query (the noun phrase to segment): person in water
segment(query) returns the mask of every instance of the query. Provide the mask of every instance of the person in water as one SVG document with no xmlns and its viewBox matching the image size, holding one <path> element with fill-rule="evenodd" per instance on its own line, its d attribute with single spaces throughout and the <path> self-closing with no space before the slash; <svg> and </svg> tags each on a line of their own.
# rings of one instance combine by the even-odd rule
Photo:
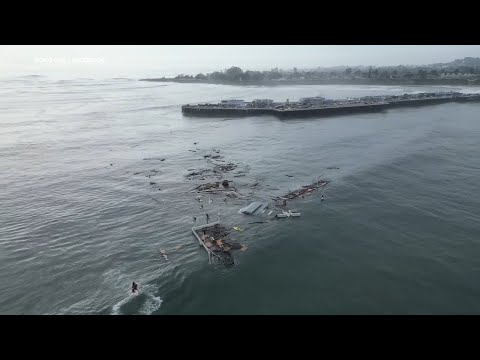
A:
<svg viewBox="0 0 480 360">
<path fill-rule="evenodd" d="M 321 201 L 325 200 L 324 199 L 324 195 L 322 193 L 321 197 Z"/>
<path fill-rule="evenodd" d="M 138 291 L 138 283 L 137 285 L 134 281 L 132 284 L 132 293 L 134 293 Z"/>
<path fill-rule="evenodd" d="M 209 221 L 209 216 L 210 215 L 206 214 L 206 218 L 207 224 Z"/>
</svg>

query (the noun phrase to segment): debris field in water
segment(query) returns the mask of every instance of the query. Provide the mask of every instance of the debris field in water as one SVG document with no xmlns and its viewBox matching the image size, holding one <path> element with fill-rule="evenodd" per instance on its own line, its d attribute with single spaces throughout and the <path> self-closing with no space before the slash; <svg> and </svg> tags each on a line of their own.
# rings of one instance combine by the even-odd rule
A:
<svg viewBox="0 0 480 360">
<path fill-rule="evenodd" d="M 234 181 L 223 179 L 224 174 L 236 170 L 233 174 L 233 177 L 244 177 L 249 171 L 249 165 L 245 166 L 243 170 L 239 170 L 239 165 L 230 161 L 226 162 L 223 155 L 219 155 L 220 150 L 215 149 L 210 153 L 202 156 L 212 167 L 199 169 L 189 168 L 189 172 L 184 176 L 188 180 L 205 180 L 209 177 L 215 178 L 219 181 L 208 182 L 197 186 L 190 192 L 215 194 L 216 193 L 221 193 L 225 196 L 224 201 L 228 198 L 244 198 L 237 191 Z M 234 265 L 234 261 L 231 251 L 236 250 L 245 251 L 248 247 L 231 239 L 225 227 L 217 223 L 213 226 L 202 229 L 196 231 L 208 249 L 227 266 Z M 321 187 L 325 186 L 330 182 L 327 180 L 321 180 L 312 184 L 304 186 L 283 196 L 272 197 L 272 199 L 283 202 L 281 206 L 286 210 L 286 200 L 291 200 L 308 195 Z M 158 174 L 160 170 L 152 169 L 154 170 L 134 172 L 133 175 L 137 175 L 144 174 L 148 179 Z M 164 157 L 143 158 L 143 160 L 165 161 Z M 169 260 L 164 249 L 159 252 L 165 260 Z M 259 183 L 257 182 L 250 186 L 250 189 L 256 190 Z M 277 190 L 279 189 L 268 185 L 264 185 L 271 190 Z M 236 226 L 232 228 L 239 232 L 244 230 Z M 201 195 L 198 195 L 195 200 L 202 202 Z M 155 181 L 149 181 L 150 186 L 156 185 Z M 330 170 L 337 169 L 340 167 L 326 167 Z M 214 201 L 208 197 L 208 203 L 210 204 Z M 269 211 L 266 215 L 270 217 L 273 211 Z M 197 148 L 196 150 L 187 150 L 193 152 L 201 151 Z M 293 178 L 293 175 L 287 174 L 287 177 Z M 288 215 L 295 216 L 294 213 L 289 212 Z M 281 215 L 286 215 L 285 210 Z M 177 249 L 181 249 L 181 244 Z"/>
</svg>

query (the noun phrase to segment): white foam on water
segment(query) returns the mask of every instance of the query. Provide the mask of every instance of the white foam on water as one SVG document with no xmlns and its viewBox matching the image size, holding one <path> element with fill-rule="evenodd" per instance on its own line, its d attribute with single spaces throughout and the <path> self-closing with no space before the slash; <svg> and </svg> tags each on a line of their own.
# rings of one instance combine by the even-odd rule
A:
<svg viewBox="0 0 480 360">
<path fill-rule="evenodd" d="M 125 305 L 131 301 L 133 301 L 138 298 L 139 299 L 135 301 L 139 301 L 142 303 L 138 314 L 145 315 L 149 315 L 158 310 L 160 307 L 163 301 L 160 297 L 153 294 L 154 287 L 147 285 L 143 286 L 139 285 L 139 293 L 135 294 L 131 294 L 127 297 L 115 304 L 112 308 L 111 315 L 121 315 L 122 313 L 121 309 Z"/>
<path fill-rule="evenodd" d="M 140 310 L 140 314 L 146 315 L 150 315 L 151 314 L 159 309 L 163 301 L 159 296 L 155 296 L 152 294 L 147 294 L 148 297 Z"/>
<path fill-rule="evenodd" d="M 120 310 L 122 306 L 126 304 L 132 298 L 131 294 L 130 296 L 122 300 L 116 304 L 112 307 L 112 315 L 119 315 L 121 314 Z"/>
</svg>

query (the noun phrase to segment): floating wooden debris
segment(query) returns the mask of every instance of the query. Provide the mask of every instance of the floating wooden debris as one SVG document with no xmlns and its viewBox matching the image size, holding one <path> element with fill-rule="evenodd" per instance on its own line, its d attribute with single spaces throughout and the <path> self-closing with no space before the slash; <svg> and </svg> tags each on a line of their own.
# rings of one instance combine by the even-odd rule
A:
<svg viewBox="0 0 480 360">
<path fill-rule="evenodd" d="M 215 172 L 228 172 L 237 168 L 238 165 L 230 162 L 224 165 L 220 164 L 215 165 L 215 166 L 213 170 Z"/>
<path fill-rule="evenodd" d="M 234 241 L 229 238 L 229 232 L 227 232 L 226 228 L 219 224 L 219 222 L 215 222 L 210 224 L 194 227 L 193 226 L 192 231 L 198 240 L 200 244 L 207 252 L 209 256 L 209 261 L 211 264 L 214 259 L 218 260 L 226 266 L 230 266 L 234 265 L 234 260 L 231 251 L 233 250 L 242 249 L 242 245 Z"/>
<path fill-rule="evenodd" d="M 262 204 L 261 202 L 254 202 L 243 208 L 238 211 L 239 214 L 248 214 L 250 215 L 254 213 Z"/>
<path fill-rule="evenodd" d="M 235 188 L 235 183 L 229 180 L 225 180 L 221 182 L 214 182 L 210 183 L 202 184 L 191 190 L 191 192 L 207 192 L 212 193 L 226 191 L 233 191 L 237 188 Z"/>
<path fill-rule="evenodd" d="M 188 180 L 192 180 L 202 178 L 206 174 L 210 174 L 214 171 L 211 169 L 202 169 L 194 171 L 193 171 L 189 173 L 186 175 L 185 176 Z"/>
<path fill-rule="evenodd" d="M 235 191 L 230 191 L 224 194 L 226 195 L 226 196 L 230 198 L 242 198 L 244 197 Z"/>
<path fill-rule="evenodd" d="M 252 215 L 262 213 L 268 205 L 268 203 L 260 202 L 254 202 L 243 208 L 238 211 L 239 214 L 243 214 Z"/>
<path fill-rule="evenodd" d="M 303 195 L 308 194 L 314 191 L 320 187 L 326 186 L 326 185 L 330 182 L 326 180 L 322 180 L 309 185 L 303 186 L 302 188 L 294 191 L 284 196 L 278 197 L 273 198 L 273 199 L 278 200 L 291 200 Z"/>
<path fill-rule="evenodd" d="M 301 216 L 301 213 L 293 212 L 289 210 L 290 211 L 283 211 L 283 212 L 276 215 L 277 218 L 297 217 L 299 217 Z"/>
</svg>

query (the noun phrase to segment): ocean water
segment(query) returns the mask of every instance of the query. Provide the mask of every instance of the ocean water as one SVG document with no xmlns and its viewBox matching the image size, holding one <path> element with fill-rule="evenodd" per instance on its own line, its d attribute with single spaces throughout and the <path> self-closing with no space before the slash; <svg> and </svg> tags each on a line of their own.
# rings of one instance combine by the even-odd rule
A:
<svg viewBox="0 0 480 360">
<path fill-rule="evenodd" d="M 0 314 L 428 314 L 480 314 L 480 145 L 480 104 L 451 104 L 391 110 L 381 113 L 281 121 L 275 117 L 227 118 L 214 119 L 182 117 L 181 104 L 221 100 L 225 98 L 292 100 L 307 96 L 344 97 L 439 90 L 480 91 L 468 87 L 322 86 L 242 87 L 200 84 L 149 83 L 126 78 L 57 80 L 46 77 L 19 77 L 0 80 Z M 204 198 L 204 210 L 189 191 L 203 181 L 185 179 L 188 170 L 207 167 L 203 156 L 215 148 L 228 160 L 250 169 L 245 177 L 232 178 L 245 199 Z M 208 264 L 207 256 L 191 233 L 194 215 L 199 225 L 205 222 L 205 213 L 229 227 L 240 226 L 246 230 L 232 235 L 249 249 L 235 253 L 236 265 L 231 268 Z M 266 200 L 312 182 L 320 177 L 330 180 L 321 203 L 319 192 L 288 204 L 302 213 L 301 217 L 251 224 L 263 218 L 238 215 L 237 210 L 254 200 Z M 140 284 L 140 294 L 133 297 L 128 293 L 132 280 Z M 166 250 L 168 261 L 160 255 L 160 249 Z M 258 182 L 258 189 L 252 192 L 251 185 Z"/>
</svg>

